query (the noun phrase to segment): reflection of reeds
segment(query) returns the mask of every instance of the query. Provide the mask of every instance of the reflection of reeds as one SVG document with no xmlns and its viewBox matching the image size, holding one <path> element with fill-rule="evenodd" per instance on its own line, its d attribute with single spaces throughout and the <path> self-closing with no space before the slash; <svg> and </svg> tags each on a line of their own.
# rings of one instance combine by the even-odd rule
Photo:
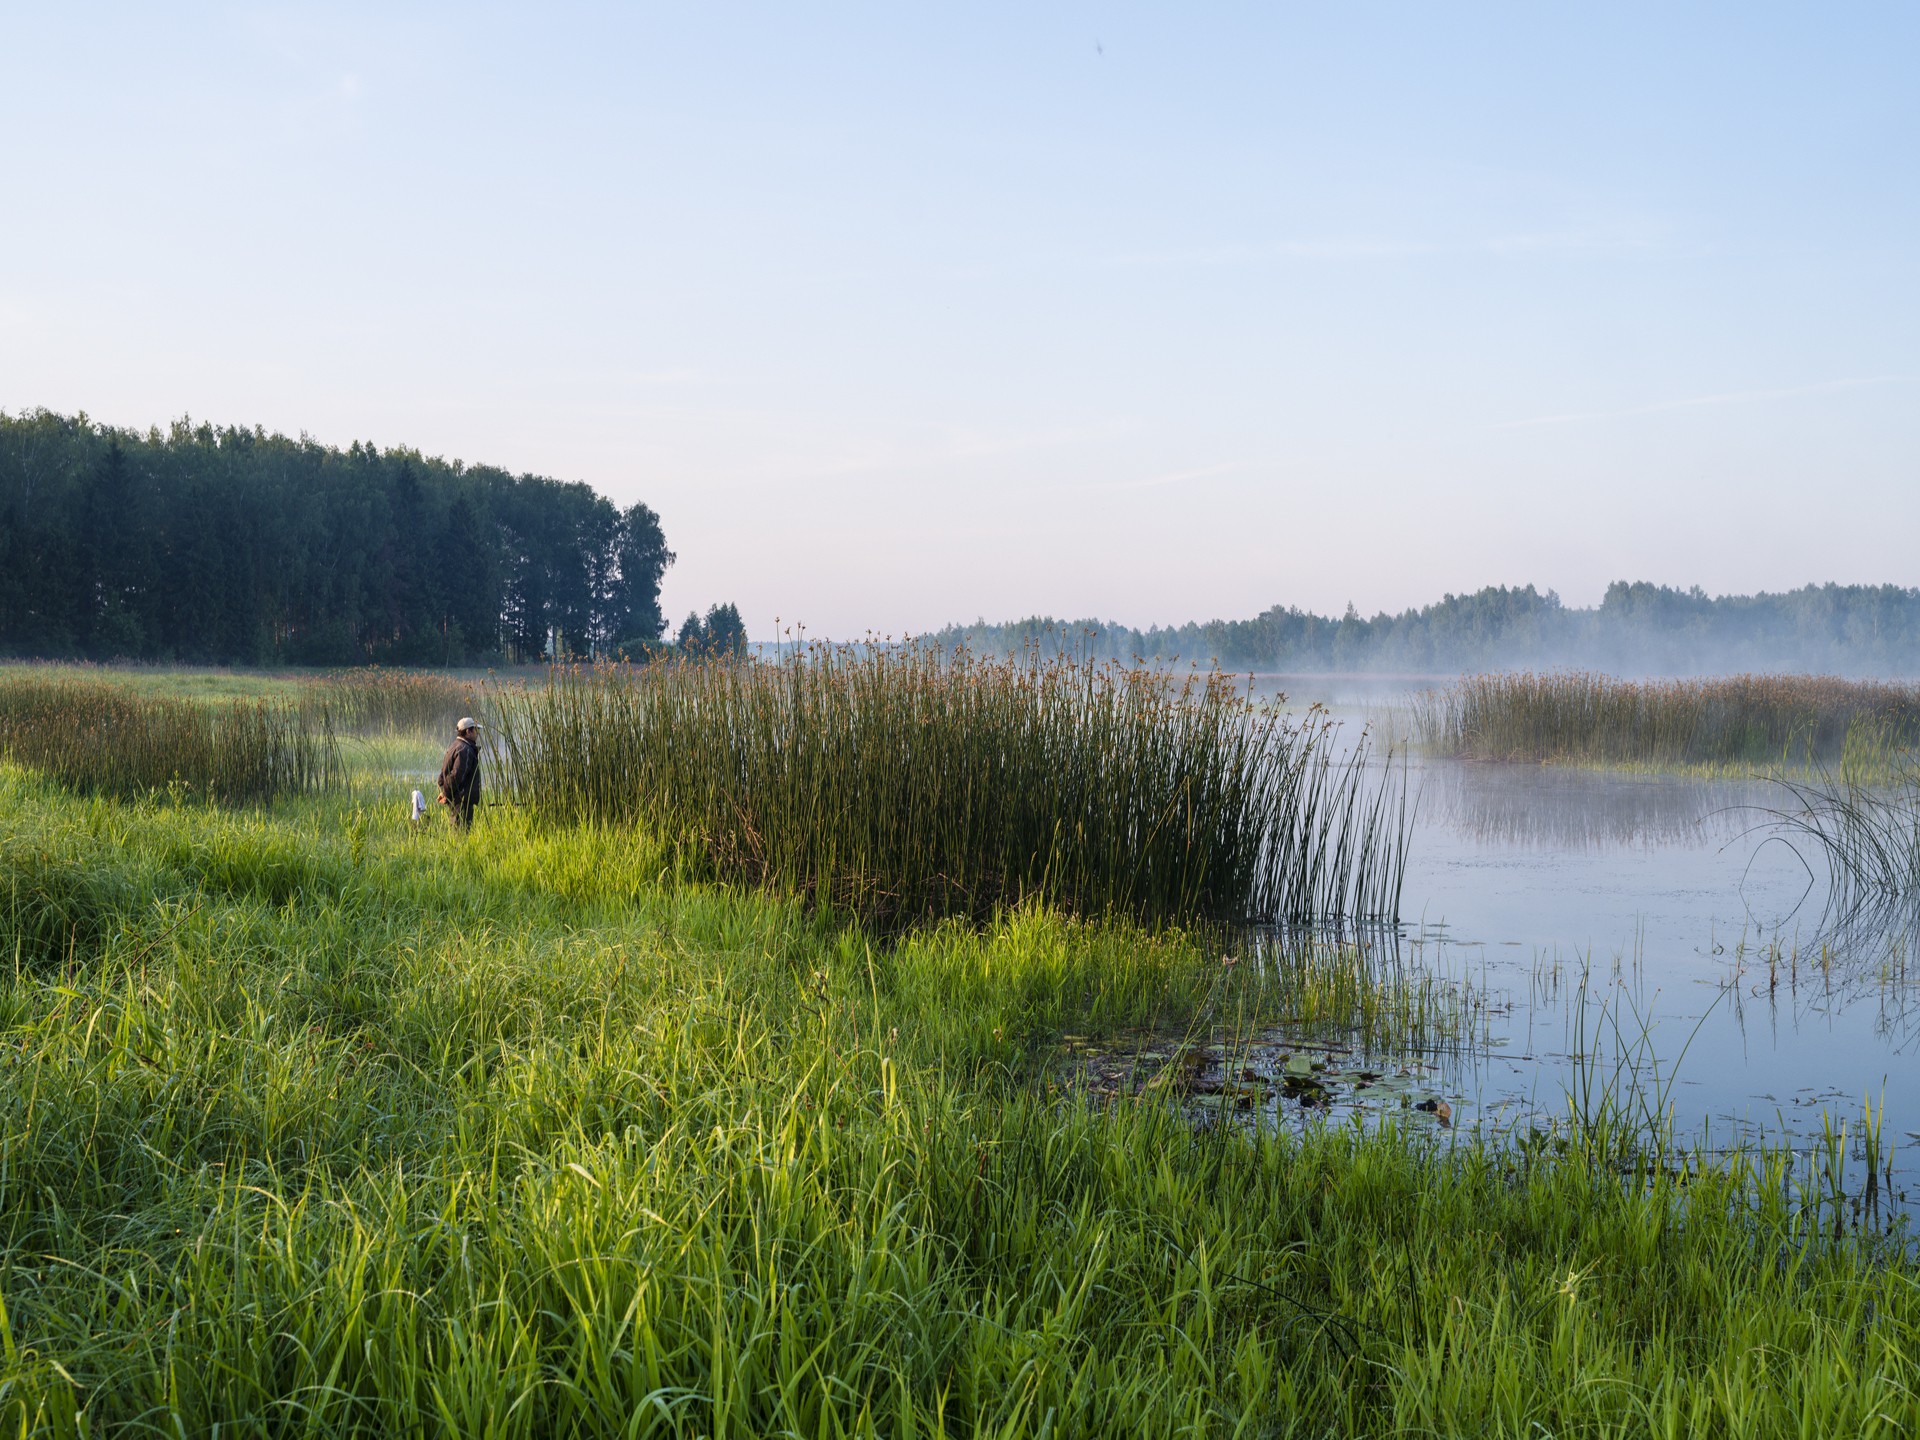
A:
<svg viewBox="0 0 1920 1440">
<path fill-rule="evenodd" d="M 1738 800 L 1764 793 L 1762 786 L 1665 774 L 1629 773 L 1570 767 L 1541 770 L 1429 761 L 1420 774 L 1421 812 L 1426 821 L 1446 825 L 1481 843 L 1580 851 L 1674 845 L 1693 846 L 1736 833 L 1751 822 L 1738 808 Z"/>
<path fill-rule="evenodd" d="M 1348 935 L 1332 935 L 1315 928 L 1264 930 L 1251 933 L 1245 941 L 1251 963 L 1284 993 L 1287 1013 L 1282 1033 L 1351 1048 L 1375 1056 L 1439 1055 L 1484 1039 L 1488 1020 L 1488 996 L 1471 983 L 1437 974 L 1428 966 L 1412 962 L 1401 952 L 1399 930 L 1393 925 L 1362 928 Z"/>
<path fill-rule="evenodd" d="M 1920 742 L 1920 686 L 1813 676 L 1745 675 L 1703 680 L 1629 681 L 1592 673 L 1509 673 L 1472 676 L 1417 698 L 1414 715 L 1422 743 L 1439 753 L 1491 761 L 1548 761 L 1647 766 L 1804 765 L 1842 755 L 1850 738 L 1869 726 L 1886 747 L 1910 747 Z"/>
<path fill-rule="evenodd" d="M 1365 743 L 1342 754 L 1323 711 L 1294 722 L 1215 675 L 1184 680 L 1126 667 L 973 658 L 922 648 L 866 651 L 818 647 L 779 664 L 676 664 L 557 673 L 548 686 L 496 697 L 499 745 L 520 798 L 561 821 L 643 822 L 705 855 L 718 872 L 856 911 L 885 926 L 938 915 L 980 916 L 1030 897 L 1080 912 L 1229 920 L 1392 917 L 1398 910 L 1406 837 L 1404 782 L 1369 778 Z"/>
<path fill-rule="evenodd" d="M 291 707 L 267 701 L 205 703 L 141 694 L 128 687 L 94 681 L 22 677 L 0 681 L 0 753 L 24 766 L 46 773 L 77 791 L 128 797 L 165 790 L 226 803 L 267 802 L 279 795 L 329 788 L 342 778 L 337 750 L 324 713 L 308 717 Z"/>
</svg>

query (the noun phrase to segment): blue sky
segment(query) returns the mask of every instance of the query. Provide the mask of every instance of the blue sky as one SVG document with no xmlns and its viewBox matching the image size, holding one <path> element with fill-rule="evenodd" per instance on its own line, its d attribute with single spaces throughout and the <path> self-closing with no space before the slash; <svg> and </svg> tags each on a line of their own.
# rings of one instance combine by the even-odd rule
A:
<svg viewBox="0 0 1920 1440">
<path fill-rule="evenodd" d="M 1920 584 L 1920 86 L 1920 9 L 1911 6 L 847 5 L 797 6 L 7 6 L 0 62 L 0 409 L 46 406 L 142 427 L 181 415 L 395 445 L 574 479 L 657 508 L 682 559 L 667 579 L 669 612 L 735 599 L 763 638 L 779 616 L 837 636 L 1046 611 L 1147 623 L 1254 613 L 1270 604 L 1394 609 L 1491 583 L 1535 583 L 1587 604 L 1615 577 L 1742 591 L 1832 580 Z"/>
</svg>

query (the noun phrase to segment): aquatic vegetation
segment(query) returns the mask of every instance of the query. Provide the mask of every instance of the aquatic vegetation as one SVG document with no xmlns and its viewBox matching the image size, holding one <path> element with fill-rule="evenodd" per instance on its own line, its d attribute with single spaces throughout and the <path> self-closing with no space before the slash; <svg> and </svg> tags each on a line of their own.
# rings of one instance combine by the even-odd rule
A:
<svg viewBox="0 0 1920 1440">
<path fill-rule="evenodd" d="M 486 686 L 440 671 L 410 670 L 369 666 L 331 674 L 310 684 L 306 707 L 325 713 L 340 732 L 366 735 L 411 734 L 450 735 L 455 722 L 464 715 L 481 715 L 485 709 Z"/>
<path fill-rule="evenodd" d="M 1379 1062 L 1326 1042 L 1287 1040 L 1272 1036 L 1234 1037 L 1224 1041 L 1169 1043 L 1167 1037 L 1148 1034 L 1105 1045 L 1089 1045 L 1076 1035 L 1063 1041 L 1063 1083 L 1100 1104 L 1159 1097 L 1177 1103 L 1200 1125 L 1228 1116 L 1256 1122 L 1283 1123 L 1296 1113 L 1303 1118 L 1324 1116 L 1340 1105 L 1344 1118 L 1353 1120 L 1398 1118 L 1411 1121 L 1424 1114 L 1441 1128 L 1451 1128 L 1452 1110 L 1432 1086 L 1432 1067 L 1416 1062 Z"/>
<path fill-rule="evenodd" d="M 1897 1248 L 1812 1218 L 1748 1158 L 1624 1178 L 1550 1142 L 1525 1155 L 1478 1143 L 1416 1109 L 1381 1126 L 1198 1125 L 1177 1100 L 1083 1098 L 1057 1084 L 1061 1037 L 1190 1030 L 1219 1013 L 1256 1028 L 1292 1018 L 1287 965 L 1225 960 L 1199 937 L 1025 908 L 990 924 L 920 928 L 891 944 L 786 898 L 663 881 L 669 858 L 638 833 L 548 826 L 506 810 L 465 836 L 363 817 L 335 795 L 244 813 L 77 798 L 17 771 L 0 771 L 0 881 L 73 877 L 57 907 L 0 912 L 0 947 L 33 960 L 0 974 L 0 1413 L 8 1433 L 615 1434 L 1689 1434 L 1901 1434 L 1920 1426 L 1920 1276 Z M 1314 1058 L 1298 1048 L 1267 1079 L 1310 1096 Z"/>
<path fill-rule="evenodd" d="M 196 701 L 145 694 L 126 685 L 87 679 L 47 679 L 26 670 L 0 675 L 0 756 L 49 775 L 78 792 L 131 797 L 157 792 L 224 803 L 264 803 L 283 795 L 323 790 L 341 782 L 343 772 L 326 714 L 310 715 L 291 705 L 265 700 Z"/>
<path fill-rule="evenodd" d="M 1794 802 L 1773 812 L 1783 832 L 1825 858 L 1832 883 L 1829 901 L 1830 917 L 1845 919 L 1865 912 L 1910 911 L 1920 903 L 1920 768 L 1908 763 L 1890 783 L 1863 776 L 1858 768 L 1845 766 L 1803 779 L 1782 778 L 1778 782 Z"/>
<path fill-rule="evenodd" d="M 1880 681 L 1850 681 L 1832 677 L 1752 674 L 1713 679 L 1636 681 L 1587 672 L 1477 674 L 1415 698 L 1414 719 L 1420 741 L 1433 752 L 1469 759 L 1660 767 L 1805 767 L 1814 762 L 1839 759 L 1851 744 L 1910 751 L 1920 743 L 1920 686 Z"/>
<path fill-rule="evenodd" d="M 1348 747 L 1322 710 L 1295 721 L 1216 674 L 1186 677 L 1114 665 L 984 659 L 925 648 L 813 647 L 779 663 L 675 663 L 557 672 L 549 684 L 495 697 L 496 743 L 516 799 L 557 823 L 642 824 L 703 858 L 715 873 L 859 914 L 882 929 L 953 914 L 978 919 L 1036 899 L 1078 913 L 1229 922 L 1394 918 L 1398 908 L 1409 824 L 1403 774 L 1370 766 L 1367 741 Z"/>
</svg>

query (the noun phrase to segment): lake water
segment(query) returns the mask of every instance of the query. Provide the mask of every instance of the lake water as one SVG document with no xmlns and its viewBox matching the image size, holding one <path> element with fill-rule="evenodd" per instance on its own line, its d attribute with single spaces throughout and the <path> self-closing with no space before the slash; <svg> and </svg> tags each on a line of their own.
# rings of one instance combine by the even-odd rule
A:
<svg viewBox="0 0 1920 1440">
<path fill-rule="evenodd" d="M 1418 800 L 1398 936 L 1383 941 L 1399 962 L 1471 986 L 1487 1007 L 1477 1042 L 1430 1056 L 1432 1086 L 1449 1100 L 1455 1132 L 1527 1125 L 1564 1114 L 1581 1065 L 1607 1079 L 1623 1057 L 1637 1060 L 1642 1095 L 1663 1097 L 1683 1138 L 1708 1137 L 1714 1148 L 1747 1137 L 1789 1142 L 1810 1156 L 1823 1148 L 1829 1127 L 1848 1126 L 1849 1193 L 1864 1190 L 1864 1104 L 1882 1112 L 1881 1141 L 1892 1144 L 1892 1201 L 1912 1215 L 1920 1203 L 1920 969 L 1911 935 L 1882 921 L 1836 937 L 1826 919 L 1827 876 L 1818 855 L 1797 853 L 1771 814 L 1793 802 L 1783 788 L 1762 780 L 1712 780 L 1531 765 L 1494 765 L 1414 758 L 1407 775 Z M 1383 708 L 1405 698 L 1407 681 L 1281 679 L 1291 704 L 1321 700 L 1350 722 L 1370 717 L 1382 729 Z"/>
</svg>

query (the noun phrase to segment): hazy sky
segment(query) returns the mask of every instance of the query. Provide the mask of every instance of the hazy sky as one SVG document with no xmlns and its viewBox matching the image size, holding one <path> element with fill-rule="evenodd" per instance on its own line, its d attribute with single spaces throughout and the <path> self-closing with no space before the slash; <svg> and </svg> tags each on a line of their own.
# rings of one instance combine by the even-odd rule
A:
<svg viewBox="0 0 1920 1440">
<path fill-rule="evenodd" d="M 1272 603 L 1393 610 L 1490 583 L 1535 583 L 1587 604 L 1616 576 L 1743 591 L 1825 580 L 1920 583 L 1920 8 L 1913 5 L 1202 5 L 823 3 L 783 6 L 0 6 L 0 409 L 45 406 L 139 427 L 184 415 L 532 469 L 654 505 L 680 558 L 665 586 L 669 613 L 733 598 L 762 638 L 778 615 L 834 636 L 1046 611 L 1142 623 L 1252 614 Z"/>
</svg>

